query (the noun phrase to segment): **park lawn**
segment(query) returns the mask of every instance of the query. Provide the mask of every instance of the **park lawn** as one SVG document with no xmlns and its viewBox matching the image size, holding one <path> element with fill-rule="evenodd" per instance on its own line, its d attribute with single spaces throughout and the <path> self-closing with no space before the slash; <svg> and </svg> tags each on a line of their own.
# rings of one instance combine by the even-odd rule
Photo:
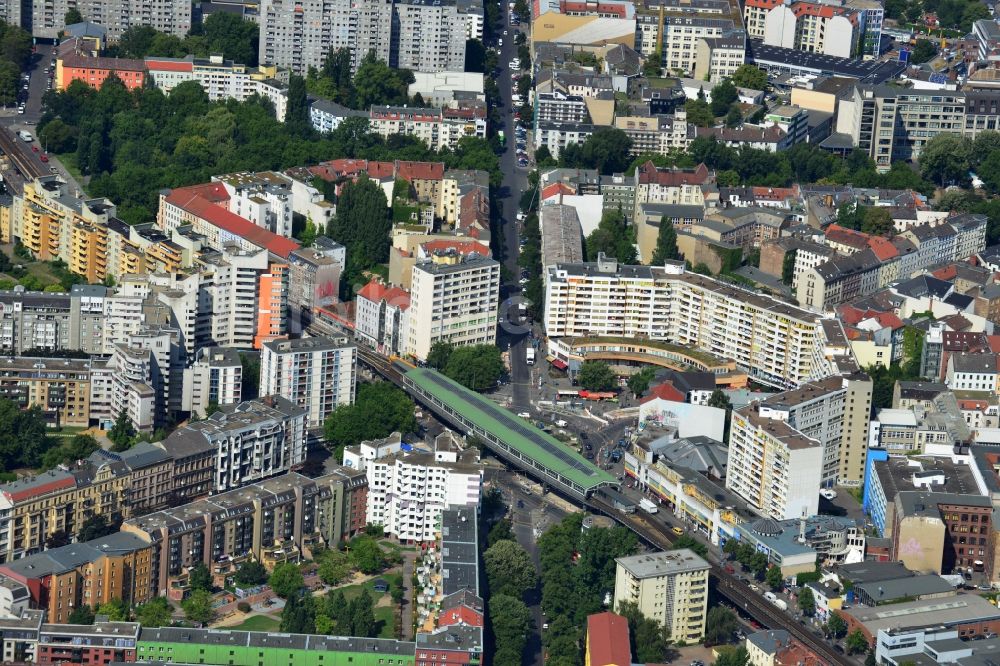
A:
<svg viewBox="0 0 1000 666">
<path fill-rule="evenodd" d="M 380 631 L 377 638 L 392 639 L 396 638 L 395 617 L 395 606 L 389 606 L 385 607 L 377 607 L 373 610 L 376 623 L 380 626 Z"/>
<path fill-rule="evenodd" d="M 274 632 L 280 628 L 280 621 L 271 617 L 263 615 L 256 615 L 248 618 L 238 625 L 227 627 L 227 629 L 249 631 Z"/>
</svg>

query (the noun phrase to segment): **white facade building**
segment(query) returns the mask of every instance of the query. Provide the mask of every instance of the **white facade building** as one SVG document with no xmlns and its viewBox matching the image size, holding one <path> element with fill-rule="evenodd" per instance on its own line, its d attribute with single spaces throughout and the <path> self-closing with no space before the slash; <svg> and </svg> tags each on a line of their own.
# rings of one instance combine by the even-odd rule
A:
<svg viewBox="0 0 1000 666">
<path fill-rule="evenodd" d="M 672 551 L 649 553 L 616 559 L 617 564 L 614 597 L 614 606 L 617 611 L 621 603 L 635 603 L 642 614 L 666 627 L 675 641 L 696 642 L 704 637 L 708 600 L 708 585 L 709 563 L 687 548 Z"/>
<path fill-rule="evenodd" d="M 347 337 L 318 337 L 292 340 L 276 340 L 265 343 L 261 349 L 260 395 L 280 395 L 306 410 L 308 428 L 322 426 L 327 416 L 339 406 L 353 403 L 355 395 L 357 348 Z"/>
<path fill-rule="evenodd" d="M 242 397 L 242 364 L 239 354 L 235 349 L 216 347 L 199 349 L 199 351 L 191 366 L 184 371 L 184 410 L 205 417 L 212 415 L 206 412 L 211 404 L 219 406 L 238 403 Z"/>
<path fill-rule="evenodd" d="M 433 254 L 431 260 L 414 264 L 412 275 L 406 353 L 420 360 L 426 359 L 433 344 L 438 341 L 449 342 L 457 346 L 481 344 L 495 344 L 500 280 L 500 264 L 495 260 L 475 254 L 465 256 L 455 253 Z"/>
</svg>

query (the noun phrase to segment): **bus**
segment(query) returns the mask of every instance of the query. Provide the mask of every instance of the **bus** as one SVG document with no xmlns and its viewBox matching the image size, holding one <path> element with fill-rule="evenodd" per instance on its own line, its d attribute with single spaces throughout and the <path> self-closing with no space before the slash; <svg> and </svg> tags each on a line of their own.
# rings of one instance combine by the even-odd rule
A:
<svg viewBox="0 0 1000 666">
<path fill-rule="evenodd" d="M 557 395 L 558 399 L 562 400 L 578 398 L 580 393 L 579 391 L 575 390 L 558 390 Z"/>
<path fill-rule="evenodd" d="M 536 352 L 533 347 L 529 347 L 526 351 L 526 361 L 527 365 L 534 365 L 535 361 Z"/>
<path fill-rule="evenodd" d="M 597 401 L 604 400 L 613 400 L 617 399 L 617 392 L 604 392 L 581 390 L 579 393 L 579 397 L 587 400 L 593 400 Z"/>
</svg>

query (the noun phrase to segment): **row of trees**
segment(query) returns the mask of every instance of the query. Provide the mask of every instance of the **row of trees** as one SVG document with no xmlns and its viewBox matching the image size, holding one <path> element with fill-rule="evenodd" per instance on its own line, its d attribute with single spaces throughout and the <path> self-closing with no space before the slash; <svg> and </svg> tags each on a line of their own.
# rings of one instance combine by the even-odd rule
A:
<svg viewBox="0 0 1000 666">
<path fill-rule="evenodd" d="M 183 57 L 189 55 L 204 57 L 221 52 L 226 58 L 238 63 L 254 66 L 258 65 L 259 29 L 256 22 L 245 20 L 234 14 L 223 12 L 216 12 L 209 15 L 204 21 L 193 26 L 188 35 L 183 38 L 158 31 L 148 26 L 134 26 L 123 32 L 119 40 L 107 49 L 110 56 L 140 59 L 148 56 L 167 57 Z M 85 19 L 77 11 L 77 16 L 68 16 L 67 19 Z"/>
<path fill-rule="evenodd" d="M 417 428 L 414 403 L 405 392 L 388 382 L 381 381 L 372 383 L 362 383 L 358 385 L 356 398 L 354 404 L 340 406 L 327 417 L 324 426 L 325 433 L 328 444 L 333 447 L 335 459 L 341 460 L 343 448 L 363 441 L 383 438 L 395 432 L 408 433 L 415 432 Z"/>
<path fill-rule="evenodd" d="M 499 348 L 495 345 L 476 345 L 457 347 L 448 342 L 440 341 L 432 346 L 428 355 L 427 364 L 441 371 L 447 376 L 473 391 L 480 392 L 495 387 L 505 372 L 505 368 Z"/>
<path fill-rule="evenodd" d="M 7 106 L 16 103 L 21 83 L 21 72 L 26 68 L 30 61 L 32 53 L 32 39 L 30 34 L 18 26 L 0 20 L 0 104 Z"/>
<path fill-rule="evenodd" d="M 525 192 L 524 195 L 529 195 L 530 202 L 521 208 L 528 210 L 522 228 L 521 238 L 525 241 L 517 261 L 518 267 L 528 272 L 528 281 L 522 291 L 522 295 L 527 302 L 527 309 L 531 316 L 537 319 L 543 312 L 544 294 L 543 272 L 541 263 L 540 244 L 540 232 L 539 219 L 537 213 L 534 209 L 536 198 L 530 196 L 534 192 Z M 537 176 L 537 171 L 532 173 Z"/>
<path fill-rule="evenodd" d="M 418 95 L 411 100 L 408 95 L 408 87 L 415 80 L 412 72 L 406 69 L 394 69 L 376 57 L 372 50 L 360 62 L 356 72 L 352 76 L 352 52 L 348 48 L 330 49 L 321 68 L 310 68 L 306 80 L 307 90 L 311 93 L 334 101 L 349 108 L 366 110 L 372 105 L 404 105 L 410 103 L 416 106 L 424 106 L 424 100 Z"/>
<path fill-rule="evenodd" d="M 530 613 L 524 599 L 526 593 L 537 585 L 537 573 L 529 555 L 515 540 L 509 520 L 500 520 L 490 530 L 487 540 L 489 546 L 483 555 L 484 570 L 489 587 L 489 615 L 496 645 L 493 663 L 499 666 L 518 666 L 523 663 L 523 655 L 527 639 L 533 625 Z"/>
</svg>

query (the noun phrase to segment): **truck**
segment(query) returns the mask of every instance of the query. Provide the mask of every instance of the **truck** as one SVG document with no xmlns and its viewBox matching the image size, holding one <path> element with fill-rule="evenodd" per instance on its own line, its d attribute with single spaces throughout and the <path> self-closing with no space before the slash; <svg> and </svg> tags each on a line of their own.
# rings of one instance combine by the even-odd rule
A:
<svg viewBox="0 0 1000 666">
<path fill-rule="evenodd" d="M 536 352 L 533 347 L 529 347 L 526 351 L 526 361 L 527 365 L 534 365 L 535 361 Z"/>
<path fill-rule="evenodd" d="M 648 513 L 652 514 L 656 514 L 658 511 L 658 507 L 656 503 L 651 500 L 647 498 L 643 498 L 640 502 L 640 507 Z"/>
<path fill-rule="evenodd" d="M 31 143 L 33 139 L 32 135 L 26 131 L 22 130 L 18 131 L 18 135 L 23 141 L 27 143 Z"/>
</svg>

